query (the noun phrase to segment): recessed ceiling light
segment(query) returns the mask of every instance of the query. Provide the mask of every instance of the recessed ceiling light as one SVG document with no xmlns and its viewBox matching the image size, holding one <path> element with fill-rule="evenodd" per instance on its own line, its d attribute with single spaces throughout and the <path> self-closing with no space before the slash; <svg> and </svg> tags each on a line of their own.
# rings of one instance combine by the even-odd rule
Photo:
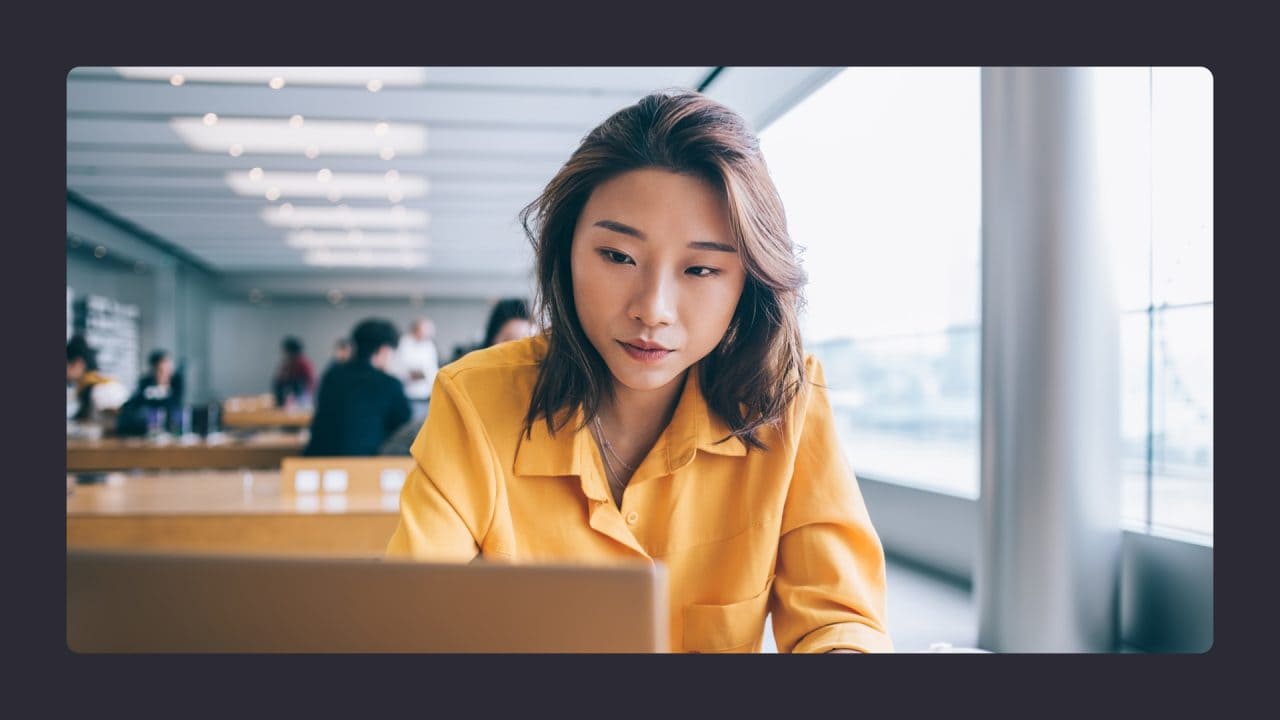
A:
<svg viewBox="0 0 1280 720">
<path fill-rule="evenodd" d="M 404 197 L 403 193 L 398 189 L 392 189 L 388 194 L 388 200 L 392 203 L 398 203 L 402 201 Z"/>
<path fill-rule="evenodd" d="M 281 194 L 281 192 L 278 188 L 274 187 L 270 187 L 265 191 L 265 196 L 268 200 L 273 202 L 279 198 Z"/>
<path fill-rule="evenodd" d="M 346 198 L 385 198 L 390 189 L 400 190 L 404 197 L 424 197 L 430 190 L 427 178 L 419 175 L 401 174 L 397 182 L 389 186 L 384 173 L 358 173 L 334 172 L 327 167 L 314 173 L 298 171 L 264 173 L 258 182 L 244 172 L 234 171 L 225 173 L 224 179 L 235 193 L 247 196 L 258 196 L 261 192 L 265 182 L 291 198 L 304 197 L 320 198 L 327 197 L 331 191 L 336 191 Z"/>
<path fill-rule="evenodd" d="M 176 87 L 183 85 L 185 81 L 185 77 L 181 74 L 172 74 L 169 79 L 170 84 Z"/>
<path fill-rule="evenodd" d="M 240 156 L 243 152 L 243 146 L 237 143 L 230 146 L 229 153 L 232 157 L 236 157 Z"/>
<path fill-rule="evenodd" d="M 291 203 L 286 202 L 282 204 L 278 207 L 279 214 L 283 217 L 289 217 L 292 213 L 294 209 Z"/>
<path fill-rule="evenodd" d="M 218 121 L 218 116 L 214 113 L 210 112 L 205 114 L 202 119 L 203 124 L 206 126 L 214 126 Z"/>
<path fill-rule="evenodd" d="M 271 78 L 268 82 L 269 87 L 274 90 L 282 89 L 285 85 L 285 81 L 283 77 L 279 76 L 276 76 Z"/>
<path fill-rule="evenodd" d="M 334 305 L 337 305 L 341 303 L 343 299 L 343 293 L 340 291 L 335 289 L 327 292 L 327 297 L 330 303 Z"/>
<path fill-rule="evenodd" d="M 305 121 L 303 116 L 299 114 L 295 114 L 290 117 L 289 122 L 290 127 L 295 128 L 299 128 L 303 127 Z"/>
<path fill-rule="evenodd" d="M 273 119 L 217 117 L 210 113 L 211 120 L 187 117 L 174 118 L 170 123 L 171 129 L 193 149 L 220 153 L 233 143 L 240 143 L 248 154 L 297 154 L 314 147 L 317 154 L 322 151 L 327 155 L 371 155 L 387 150 L 396 155 L 422 155 L 426 150 L 427 128 L 420 124 L 396 123 L 383 137 L 369 132 L 368 122 L 308 120 L 300 127 L 294 127 L 288 118 Z"/>
<path fill-rule="evenodd" d="M 381 90 L 383 86 L 383 84 L 381 80 L 375 78 L 368 81 L 366 85 L 367 89 L 371 92 L 375 93 Z"/>
<path fill-rule="evenodd" d="M 319 231 L 311 230 L 289 233 L 285 240 L 289 246 L 301 249 L 322 249 L 326 248 L 341 249 L 363 248 L 372 249 L 425 249 L 429 243 L 427 236 L 420 233 L 394 232 L 370 232 L 359 229 L 347 231 Z"/>
<path fill-rule="evenodd" d="M 305 149 L 304 154 L 308 159 L 314 159 L 318 157 L 320 153 L 320 151 L 318 147 L 314 145 L 310 145 Z"/>
<path fill-rule="evenodd" d="M 341 192 L 335 188 L 330 190 L 327 194 L 327 198 L 332 202 L 337 202 L 341 200 L 342 196 Z"/>
<path fill-rule="evenodd" d="M 375 125 L 374 129 L 375 135 L 380 136 L 385 136 L 389 131 L 389 127 L 388 123 L 384 122 L 380 122 Z"/>
<path fill-rule="evenodd" d="M 394 251 L 384 251 L 380 252 L 363 249 L 355 250 L 340 250 L 322 249 L 307 252 L 304 257 L 304 263 L 315 266 L 346 267 L 397 267 L 412 268 L 427 265 L 428 255 L 422 252 Z"/>
<path fill-rule="evenodd" d="M 270 207 L 261 209 L 260 218 L 267 224 L 274 227 L 342 228 L 360 228 L 366 231 L 373 229 L 419 229 L 427 227 L 430 217 L 425 210 L 402 210 L 396 214 L 384 208 L 349 208 L 344 212 L 337 207 L 329 205 L 315 206 L 303 206 L 295 205 L 290 217 L 282 218 L 275 208 Z"/>
<path fill-rule="evenodd" d="M 392 170 L 388 170 L 384 176 L 385 181 L 390 184 L 393 184 L 398 182 L 400 178 L 399 172 L 393 169 Z"/>
<path fill-rule="evenodd" d="M 106 247 L 100 245 L 95 248 L 94 252 L 95 258 L 101 259 L 105 257 L 107 253 Z"/>
<path fill-rule="evenodd" d="M 125 78 L 157 80 L 166 79 L 176 73 L 182 73 L 190 80 L 255 84 L 269 83 L 273 78 L 288 79 L 289 85 L 339 85 L 351 87 L 367 87 L 370 76 L 376 76 L 384 86 L 422 86 L 426 81 L 427 69 L 423 67 L 334 67 L 324 66 L 302 67 L 254 67 L 250 66 L 228 67 L 168 67 L 150 66 L 146 67 L 115 67 L 116 72 Z"/>
<path fill-rule="evenodd" d="M 262 168 L 258 167 L 254 167 L 249 171 L 248 175 L 250 180 L 256 182 L 261 181 L 263 177 L 263 172 Z"/>
<path fill-rule="evenodd" d="M 394 158 L 396 154 L 394 148 L 387 146 L 389 147 L 383 147 L 379 152 L 379 156 L 384 160 L 390 160 Z"/>
</svg>

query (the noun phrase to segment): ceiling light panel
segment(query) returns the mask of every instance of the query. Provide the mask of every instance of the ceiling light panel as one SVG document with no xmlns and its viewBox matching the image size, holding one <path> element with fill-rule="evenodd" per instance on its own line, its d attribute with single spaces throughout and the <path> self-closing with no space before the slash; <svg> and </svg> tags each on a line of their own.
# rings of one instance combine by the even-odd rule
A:
<svg viewBox="0 0 1280 720">
<path fill-rule="evenodd" d="M 426 266 L 428 257 L 425 253 L 396 251 L 390 252 L 379 252 L 363 250 L 316 250 L 305 253 L 304 264 L 315 266 L 336 267 L 396 267 L 409 268 Z"/>
<path fill-rule="evenodd" d="M 376 130 L 378 123 L 362 122 L 310 120 L 300 123 L 286 119 L 239 118 L 218 117 L 212 124 L 203 118 L 182 117 L 170 120 L 170 127 L 194 150 L 224 153 L 233 145 L 240 145 L 244 152 L 252 154 L 304 154 L 310 147 L 322 155 L 421 155 L 426 151 L 427 128 L 421 124 L 403 123 L 387 124 L 386 132 L 379 134 Z"/>
<path fill-rule="evenodd" d="M 264 208 L 260 215 L 263 221 L 274 227 L 312 228 L 410 229 L 424 229 L 430 220 L 427 211 L 396 206 L 389 209 L 371 208 L 352 208 L 328 206 L 294 206 L 290 212 L 281 212 L 279 208 Z"/>
<path fill-rule="evenodd" d="M 399 249 L 403 250 L 424 249 L 428 244 L 428 238 L 421 233 L 365 232 L 360 230 L 346 231 L 306 231 L 288 233 L 286 241 L 289 246 L 302 249 Z"/>
<path fill-rule="evenodd" d="M 225 174 L 226 182 L 236 194 L 247 196 L 261 196 L 271 188 L 275 188 L 281 197 L 327 197 L 333 192 L 344 198 L 387 198 L 390 191 L 396 190 L 402 198 L 424 197 L 428 191 L 427 178 L 417 175 L 399 175 L 395 181 L 389 181 L 385 174 L 330 172 L 326 174 L 311 172 L 268 172 L 261 173 L 260 179 L 254 179 L 250 172 L 230 172 Z"/>
<path fill-rule="evenodd" d="M 278 77 L 284 81 L 282 86 L 299 85 L 366 86 L 375 79 L 381 88 L 400 87 L 418 87 L 425 84 L 427 72 L 425 67 L 115 67 L 116 71 L 126 79 L 171 81 L 172 76 L 180 75 L 184 82 L 223 82 L 267 85 Z"/>
</svg>

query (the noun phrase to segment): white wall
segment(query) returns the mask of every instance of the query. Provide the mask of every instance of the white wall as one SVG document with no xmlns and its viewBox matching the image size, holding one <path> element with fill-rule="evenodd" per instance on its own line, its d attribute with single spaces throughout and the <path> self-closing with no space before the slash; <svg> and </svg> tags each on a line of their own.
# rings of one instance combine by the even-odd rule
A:
<svg viewBox="0 0 1280 720">
<path fill-rule="evenodd" d="M 322 299 L 274 299 L 268 304 L 253 304 L 246 300 L 222 298 L 216 301 L 209 311 L 210 392 L 214 398 L 269 392 L 271 377 L 281 358 L 280 343 L 286 335 L 296 336 L 303 342 L 305 353 L 320 374 L 327 366 L 334 342 L 340 337 L 347 336 L 358 322 L 372 316 L 382 317 L 405 329 L 413 318 L 425 313 L 436 324 L 436 342 L 443 363 L 449 361 L 455 344 L 479 342 L 493 302 L 486 300 L 427 300 L 416 305 L 407 300 L 347 300 L 337 307 Z"/>
</svg>

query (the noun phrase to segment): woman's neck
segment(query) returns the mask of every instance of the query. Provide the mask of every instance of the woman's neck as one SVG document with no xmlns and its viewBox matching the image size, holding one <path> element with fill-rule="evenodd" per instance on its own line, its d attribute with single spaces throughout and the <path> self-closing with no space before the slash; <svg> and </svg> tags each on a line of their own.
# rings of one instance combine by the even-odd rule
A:
<svg viewBox="0 0 1280 720">
<path fill-rule="evenodd" d="M 639 391 L 615 383 L 613 397 L 602 402 L 599 414 L 606 438 L 627 463 L 635 467 L 650 450 L 670 421 L 689 372 L 687 370 L 665 386 L 653 390 Z"/>
</svg>

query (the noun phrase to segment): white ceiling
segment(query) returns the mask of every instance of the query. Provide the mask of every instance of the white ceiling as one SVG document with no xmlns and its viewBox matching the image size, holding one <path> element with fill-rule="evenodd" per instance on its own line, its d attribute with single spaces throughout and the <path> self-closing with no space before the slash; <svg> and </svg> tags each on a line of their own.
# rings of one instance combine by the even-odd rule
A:
<svg viewBox="0 0 1280 720">
<path fill-rule="evenodd" d="M 313 227 L 308 223 L 268 224 L 263 211 L 289 203 L 299 217 L 314 207 L 348 206 L 353 215 L 388 219 L 393 232 L 398 225 L 392 207 L 402 205 L 401 217 L 428 215 L 426 229 L 412 231 L 414 245 L 425 234 L 426 265 L 414 272 L 481 274 L 507 274 L 528 271 L 529 246 L 516 222 L 517 211 L 536 196 L 586 132 L 611 113 L 656 89 L 670 86 L 697 87 L 714 68 L 422 68 L 416 85 L 399 85 L 389 78 L 377 92 L 345 82 L 389 75 L 378 68 L 260 68 L 252 83 L 204 80 L 211 68 L 129 68 L 79 67 L 67 76 L 67 186 L 70 191 L 176 246 L 219 273 L 304 271 L 307 249 L 286 243 L 291 231 Z M 231 156 L 229 146 L 201 150 L 190 145 L 174 128 L 179 119 L 201 120 L 208 113 L 216 113 L 224 131 L 237 119 L 271 120 L 286 132 L 312 130 L 328 121 L 359 122 L 371 137 L 378 122 L 396 132 L 406 126 L 426 126 L 426 149 L 420 152 L 400 152 L 388 161 L 372 149 L 358 154 L 330 154 L 322 142 L 319 156 L 258 152 L 247 141 L 240 156 Z M 381 181 L 389 169 L 399 173 L 398 187 L 426 184 L 426 195 L 359 197 L 292 196 L 286 191 L 273 202 L 263 194 L 242 195 L 232 190 L 232 178 L 246 184 L 251 168 L 262 168 L 265 177 L 292 171 L 320 189 L 312 179 L 320 169 L 330 169 L 334 183 L 353 172 Z M 282 89 L 269 88 L 264 75 L 285 79 Z M 173 73 L 189 77 L 180 85 L 170 84 Z M 303 116 L 299 128 L 286 125 L 293 115 Z M 349 241 L 334 251 L 358 252 Z M 387 272 L 405 271 L 405 265 L 390 265 Z M 364 225 L 365 236 L 373 234 L 375 226 Z M 361 228 L 359 221 L 337 229 Z"/>
<path fill-rule="evenodd" d="M 140 68 L 78 67 L 67 78 L 67 190 L 175 246 L 226 279 L 317 274 L 342 269 L 368 272 L 370 262 L 392 262 L 376 271 L 380 278 L 508 279 L 529 277 L 532 253 L 516 219 L 519 209 L 534 198 L 587 132 L 607 116 L 653 90 L 669 87 L 699 88 L 715 67 L 328 68 Z M 760 125 L 832 73 L 813 68 L 729 68 L 718 74 L 709 92 Z M 319 131 L 326 123 L 355 123 L 359 141 L 345 150 L 321 140 L 317 158 L 295 148 L 285 152 L 257 146 L 269 135 L 280 141 Z M 351 185 L 346 196 L 331 200 L 325 191 L 350 180 L 359 173 L 367 188 L 384 181 L 388 194 L 357 198 Z M 274 130 L 249 134 L 237 157 L 228 143 L 239 121 L 269 121 Z M 304 217 L 342 206 L 354 217 L 327 229 Z M 409 142 L 387 160 L 367 142 L 373 134 Z M 307 255 L 329 239 L 335 242 L 321 266 L 307 263 Z M 253 71 L 240 81 L 211 77 L 227 70 Z M 203 150 L 187 141 L 206 135 L 217 142 Z M 302 186 L 276 182 L 282 174 L 296 173 Z M 314 180 L 322 168 L 333 175 L 329 186 Z M 402 220 L 424 220 L 425 228 L 402 227 Z M 260 189 L 277 185 L 281 193 L 273 200 Z M 373 92 L 363 83 L 381 78 L 383 87 Z M 412 149 L 425 127 L 425 149 Z M 274 90 L 266 80 L 282 77 L 284 86 Z M 209 112 L 218 116 L 212 127 L 202 120 Z M 297 235 L 308 228 L 328 238 Z"/>
</svg>

